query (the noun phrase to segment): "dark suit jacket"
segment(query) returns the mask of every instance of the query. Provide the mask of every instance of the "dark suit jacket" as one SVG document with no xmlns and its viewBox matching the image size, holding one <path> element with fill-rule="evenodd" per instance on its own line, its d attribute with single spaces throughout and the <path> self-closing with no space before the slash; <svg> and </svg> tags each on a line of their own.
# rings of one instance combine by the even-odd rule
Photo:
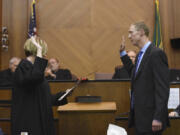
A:
<svg viewBox="0 0 180 135">
<path fill-rule="evenodd" d="M 7 70 L 0 71 L 0 85 L 1 87 L 8 86 L 12 86 L 13 82 L 13 74 L 10 69 L 5 69 Z"/>
<path fill-rule="evenodd" d="M 132 77 L 131 82 L 131 89 L 134 96 L 134 109 L 131 109 L 130 112 L 129 123 L 129 127 L 131 127 L 135 124 L 136 129 L 140 132 L 151 132 L 152 130 L 152 123 L 153 119 L 161 121 L 163 124 L 163 129 L 165 129 L 169 123 L 168 114 L 168 110 L 167 106 L 169 94 L 169 72 L 167 58 L 165 54 L 161 49 L 153 47 L 152 43 L 147 49 L 144 55 L 138 70 L 135 77 L 135 67 L 132 63 L 128 56 L 126 55 L 122 57 L 121 58 L 124 65 Z M 137 58 L 135 63 L 136 64 L 137 62 Z"/>
<path fill-rule="evenodd" d="M 125 67 L 124 66 L 120 68 L 115 68 L 115 73 L 113 75 L 112 79 L 130 79 L 130 77 Z"/>
</svg>

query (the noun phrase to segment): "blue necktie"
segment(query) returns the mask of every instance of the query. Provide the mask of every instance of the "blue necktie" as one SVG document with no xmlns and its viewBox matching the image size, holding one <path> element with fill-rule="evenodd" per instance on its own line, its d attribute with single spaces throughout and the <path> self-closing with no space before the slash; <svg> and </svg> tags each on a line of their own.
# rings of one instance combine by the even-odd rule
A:
<svg viewBox="0 0 180 135">
<path fill-rule="evenodd" d="M 138 70 L 140 62 L 141 57 L 143 53 L 141 50 L 138 55 L 136 66 L 135 73 L 135 77 L 136 75 L 136 74 Z M 132 92 L 131 95 L 131 109 L 134 109 L 134 92 Z"/>
<path fill-rule="evenodd" d="M 143 53 L 141 50 L 138 55 L 138 57 L 136 65 L 135 76 L 137 72 L 139 67 L 141 57 Z"/>
</svg>

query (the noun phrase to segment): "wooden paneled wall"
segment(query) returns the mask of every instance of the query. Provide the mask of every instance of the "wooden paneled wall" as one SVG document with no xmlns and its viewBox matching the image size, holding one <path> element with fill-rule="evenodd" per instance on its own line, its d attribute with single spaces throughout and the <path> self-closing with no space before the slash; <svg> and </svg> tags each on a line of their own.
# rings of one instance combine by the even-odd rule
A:
<svg viewBox="0 0 180 135">
<path fill-rule="evenodd" d="M 165 51 L 167 54 L 169 61 L 170 68 L 180 68 L 180 48 L 179 50 L 171 48 L 170 41 L 171 38 L 180 38 L 180 28 L 179 30 L 180 25 L 177 24 L 180 24 L 180 15 L 179 17 L 180 11 L 179 7 L 180 1 L 178 0 L 172 0 L 170 1 L 166 0 L 162 0 L 164 1 L 160 1 L 160 9 L 162 29 L 163 39 L 164 41 Z"/>
<path fill-rule="evenodd" d="M 2 63 L 1 65 L 1 69 L 7 68 L 9 64 L 9 59 L 14 56 L 24 57 L 24 54 L 23 45 L 27 36 L 27 30 L 28 26 L 27 17 L 27 11 L 28 4 L 26 0 L 15 0 L 17 1 L 11 0 L 3 0 L 3 4 L 2 2 L 3 8 L 3 14 L 2 25 L 7 27 L 9 36 L 9 47 L 8 51 L 3 51 L 1 50 L 2 55 L 1 59 Z"/>
<path fill-rule="evenodd" d="M 120 64 L 119 54 L 118 52 L 121 40 L 121 36 L 125 35 L 127 38 L 129 25 L 135 21 L 140 20 L 148 20 L 147 22 L 151 29 L 153 28 L 153 14 L 154 10 L 151 10 L 154 8 L 153 1 L 149 0 L 145 3 L 140 0 L 133 1 L 133 0 L 126 1 L 118 0 L 68 0 L 70 1 L 64 0 L 52 2 L 47 0 L 41 1 L 39 0 L 38 8 L 39 34 L 42 38 L 46 40 L 49 45 L 49 57 L 53 57 L 58 56 L 64 67 L 69 67 L 73 72 L 79 76 L 84 76 L 88 73 L 95 72 L 113 72 L 115 66 Z M 127 49 L 133 48 L 127 39 Z"/>
<path fill-rule="evenodd" d="M 171 25 L 172 27 L 171 37 L 174 38 L 179 38 L 180 36 L 180 16 L 179 18 L 180 14 L 180 7 L 179 9 L 180 1 L 178 0 L 174 0 L 171 2 L 172 6 L 171 4 L 172 10 L 171 8 L 172 11 L 172 15 L 171 13 L 172 19 L 173 21 Z"/>
<path fill-rule="evenodd" d="M 171 25 L 170 38 L 180 38 L 180 7 L 179 9 L 180 1 L 178 0 L 173 0 L 171 4 L 171 9 L 168 11 L 172 11 L 170 16 L 171 16 L 170 20 L 168 21 L 171 22 L 170 27 Z M 170 54 L 173 56 L 172 61 L 173 68 L 174 67 L 180 68 L 180 50 L 178 50 L 172 49 Z"/>
<path fill-rule="evenodd" d="M 36 10 L 37 14 L 37 24 L 39 36 L 47 42 L 49 47 L 48 58 L 52 57 L 56 57 L 60 60 L 62 68 L 68 68 L 75 74 L 80 77 L 92 72 L 105 72 L 114 73 L 114 66 L 121 64 L 118 51 L 121 40 L 121 36 L 125 34 L 127 41 L 127 50 L 135 49 L 127 38 L 129 25 L 134 22 L 143 20 L 147 23 L 151 30 L 150 38 L 152 39 L 154 20 L 154 0 L 136 0 L 137 1 L 131 0 L 79 0 L 37 0 Z M 23 46 L 27 36 L 29 17 L 29 9 L 31 0 L 26 1 L 24 0 L 3 0 L 3 26 L 8 26 L 10 43 L 8 52 L 2 52 L 1 61 L 1 69 L 7 68 L 9 57 L 16 56 L 24 57 Z M 180 54 L 180 50 L 175 50 L 170 47 L 170 38 L 180 36 L 179 22 L 180 18 L 179 14 L 180 10 L 178 7 L 179 0 L 164 0 L 160 2 L 160 8 L 162 28 L 164 44 L 165 50 L 168 56 L 170 68 L 180 68 L 180 64 L 179 60 Z M 94 79 L 94 73 L 87 77 L 89 78 Z"/>
</svg>

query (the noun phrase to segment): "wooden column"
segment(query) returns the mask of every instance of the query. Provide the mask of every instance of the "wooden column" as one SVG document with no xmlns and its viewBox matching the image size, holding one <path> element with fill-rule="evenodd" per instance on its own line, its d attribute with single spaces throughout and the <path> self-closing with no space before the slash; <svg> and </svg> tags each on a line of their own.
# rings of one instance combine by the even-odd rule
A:
<svg viewBox="0 0 180 135">
<path fill-rule="evenodd" d="M 1 69 L 5 69 L 8 68 L 10 58 L 14 56 L 20 57 L 24 57 L 24 51 L 23 47 L 24 43 L 27 38 L 28 28 L 28 8 L 29 10 L 28 0 L 1 0 L 2 2 L 2 26 L 7 27 L 8 33 L 9 44 L 8 45 L 8 51 L 1 51 Z"/>
<path fill-rule="evenodd" d="M 179 60 L 180 54 L 180 50 L 178 49 L 174 49 L 171 47 L 170 40 L 172 38 L 176 38 L 180 37 L 180 29 L 179 22 L 180 18 L 179 13 L 180 15 L 180 9 L 177 7 L 179 6 L 178 4 L 180 3 L 179 0 L 171 0 L 173 1 L 166 0 L 162 0 L 164 1 L 160 1 L 160 6 L 161 22 L 162 26 L 163 40 L 164 48 L 165 46 L 165 51 L 168 57 L 169 67 L 172 68 L 180 68 L 180 64 Z"/>
</svg>

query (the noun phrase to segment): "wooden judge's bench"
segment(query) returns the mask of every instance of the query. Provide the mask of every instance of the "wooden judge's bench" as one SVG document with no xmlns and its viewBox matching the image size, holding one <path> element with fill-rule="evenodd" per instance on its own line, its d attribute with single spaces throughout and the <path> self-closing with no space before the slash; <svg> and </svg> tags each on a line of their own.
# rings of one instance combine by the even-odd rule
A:
<svg viewBox="0 0 180 135">
<path fill-rule="evenodd" d="M 128 115 L 127 114 L 129 110 L 130 98 L 129 94 L 130 86 L 130 80 L 89 80 L 91 81 L 84 82 L 79 85 L 68 99 L 69 103 L 66 105 L 57 107 L 53 107 L 54 116 L 57 135 L 106 135 L 108 124 L 111 123 L 118 125 L 125 128 L 128 132 L 128 135 L 134 135 L 134 130 L 127 128 L 128 121 L 127 120 Z M 0 88 L 0 128 L 8 135 L 10 135 L 10 116 L 11 94 L 11 88 Z M 55 93 L 59 91 L 63 91 L 74 86 L 75 82 L 71 81 L 55 81 L 49 82 L 51 89 L 51 93 Z M 163 135 L 180 135 L 180 127 L 179 129 L 180 122 L 180 118 L 170 119 L 171 127 L 166 130 Z M 74 98 L 78 96 L 101 96 L 102 102 L 94 103 L 76 103 Z M 180 83 L 172 83 L 170 88 L 180 88 Z"/>
</svg>

